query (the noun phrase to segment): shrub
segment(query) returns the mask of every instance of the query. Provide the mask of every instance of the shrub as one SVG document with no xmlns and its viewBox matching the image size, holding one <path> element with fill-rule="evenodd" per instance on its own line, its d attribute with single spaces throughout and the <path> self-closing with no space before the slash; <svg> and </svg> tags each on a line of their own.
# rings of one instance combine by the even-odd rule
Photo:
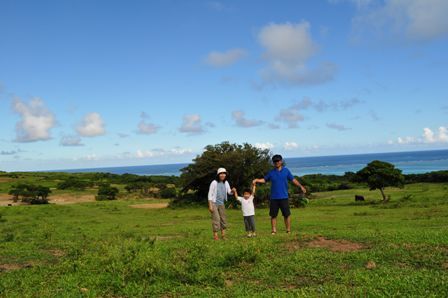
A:
<svg viewBox="0 0 448 298">
<path fill-rule="evenodd" d="M 109 200 L 115 200 L 117 195 L 119 192 L 118 188 L 114 187 L 111 187 L 110 184 L 101 184 L 99 187 L 97 196 L 94 198 L 98 201 Z"/>
<path fill-rule="evenodd" d="M 160 196 L 163 198 L 175 198 L 177 193 L 175 188 L 171 187 L 167 188 L 165 188 L 160 191 Z"/>
</svg>

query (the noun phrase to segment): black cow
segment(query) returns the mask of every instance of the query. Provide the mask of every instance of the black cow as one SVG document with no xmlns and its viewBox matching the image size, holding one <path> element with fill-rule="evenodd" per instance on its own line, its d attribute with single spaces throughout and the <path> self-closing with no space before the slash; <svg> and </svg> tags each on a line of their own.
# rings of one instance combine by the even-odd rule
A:
<svg viewBox="0 0 448 298">
<path fill-rule="evenodd" d="M 365 201 L 365 198 L 363 196 L 359 195 L 355 195 L 355 201 Z"/>
</svg>

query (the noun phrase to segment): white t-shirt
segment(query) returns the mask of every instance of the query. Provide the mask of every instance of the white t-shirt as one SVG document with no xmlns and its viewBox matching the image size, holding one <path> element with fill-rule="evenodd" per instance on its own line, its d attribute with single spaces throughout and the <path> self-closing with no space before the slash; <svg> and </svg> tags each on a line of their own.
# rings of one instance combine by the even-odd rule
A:
<svg viewBox="0 0 448 298">
<path fill-rule="evenodd" d="M 238 197 L 237 199 L 240 203 L 241 201 L 243 216 L 250 216 L 255 215 L 255 210 L 253 202 L 254 196 L 252 195 L 247 199 L 246 199 L 243 197 Z"/>
</svg>

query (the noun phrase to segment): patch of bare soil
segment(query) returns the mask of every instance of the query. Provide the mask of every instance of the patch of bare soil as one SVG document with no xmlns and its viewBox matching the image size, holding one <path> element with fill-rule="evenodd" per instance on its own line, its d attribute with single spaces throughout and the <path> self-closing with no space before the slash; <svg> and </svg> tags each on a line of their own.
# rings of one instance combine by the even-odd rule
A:
<svg viewBox="0 0 448 298">
<path fill-rule="evenodd" d="M 87 202 L 91 202 L 95 201 L 95 197 L 93 194 L 87 195 L 60 194 L 52 196 L 48 197 L 50 205 L 51 204 L 56 204 L 60 205 L 69 204 L 82 203 Z M 10 206 L 25 205 L 29 205 L 29 204 L 18 202 L 13 202 L 12 197 L 11 195 L 5 194 L 0 194 L 0 206 L 5 206 L 12 205 Z"/>
<path fill-rule="evenodd" d="M 55 257 L 61 257 L 65 256 L 65 252 L 61 250 L 57 249 L 51 249 L 46 251 L 48 252 L 48 253 Z"/>
<path fill-rule="evenodd" d="M 316 248 L 326 248 L 334 252 L 343 252 L 354 251 L 359 250 L 365 248 L 364 245 L 346 240 L 337 240 L 327 239 L 323 237 L 319 237 L 307 243 L 308 248 L 309 247 Z"/>
<path fill-rule="evenodd" d="M 91 194 L 81 195 L 59 194 L 61 195 L 49 196 L 49 200 L 50 204 L 59 204 L 57 205 L 71 204 L 78 203 L 91 202 L 95 201 L 95 195 Z"/>
<path fill-rule="evenodd" d="M 292 251 L 298 249 L 302 247 L 317 248 L 324 248 L 334 252 L 347 252 L 360 250 L 366 248 L 366 246 L 362 244 L 345 240 L 339 240 L 327 239 L 322 236 L 318 236 L 308 241 L 302 242 L 297 241 L 291 242 L 287 244 L 287 248 Z"/>
<path fill-rule="evenodd" d="M 31 268 L 32 266 L 33 265 L 29 263 L 19 264 L 15 263 L 12 263 L 8 264 L 0 264 L 0 272 L 4 272 L 18 270 L 25 268 Z"/>
<path fill-rule="evenodd" d="M 166 208 L 168 207 L 168 203 L 151 203 L 147 204 L 141 204 L 129 205 L 129 207 L 133 208 L 150 209 L 161 209 Z"/>
</svg>

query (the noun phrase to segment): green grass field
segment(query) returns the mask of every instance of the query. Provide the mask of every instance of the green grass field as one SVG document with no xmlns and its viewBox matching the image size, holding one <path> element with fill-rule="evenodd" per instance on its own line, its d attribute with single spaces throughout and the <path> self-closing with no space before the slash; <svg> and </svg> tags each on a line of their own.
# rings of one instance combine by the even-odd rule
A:
<svg viewBox="0 0 448 298">
<path fill-rule="evenodd" d="M 229 225 L 227 241 L 213 241 L 211 235 L 211 222 L 206 208 L 174 209 L 134 209 L 128 205 L 149 202 L 124 200 L 66 205 L 17 206 L 0 208 L 0 297 L 98 297 L 201 296 L 205 297 L 256 296 L 276 297 L 287 296 L 397 296 L 448 297 L 448 184 L 413 184 L 401 189 L 387 189 L 393 200 L 386 204 L 378 203 L 381 194 L 364 190 L 352 190 L 318 193 L 306 208 L 292 210 L 293 235 L 281 233 L 283 226 L 279 220 L 279 234 L 271 237 L 268 209 L 258 209 L 256 217 L 258 237 L 254 239 L 245 238 L 241 212 L 237 210 L 228 210 Z M 366 195 L 366 203 L 354 203 L 354 193 Z M 316 247 L 323 236 L 329 247 Z M 338 252 L 338 248 L 352 247 Z"/>
</svg>

